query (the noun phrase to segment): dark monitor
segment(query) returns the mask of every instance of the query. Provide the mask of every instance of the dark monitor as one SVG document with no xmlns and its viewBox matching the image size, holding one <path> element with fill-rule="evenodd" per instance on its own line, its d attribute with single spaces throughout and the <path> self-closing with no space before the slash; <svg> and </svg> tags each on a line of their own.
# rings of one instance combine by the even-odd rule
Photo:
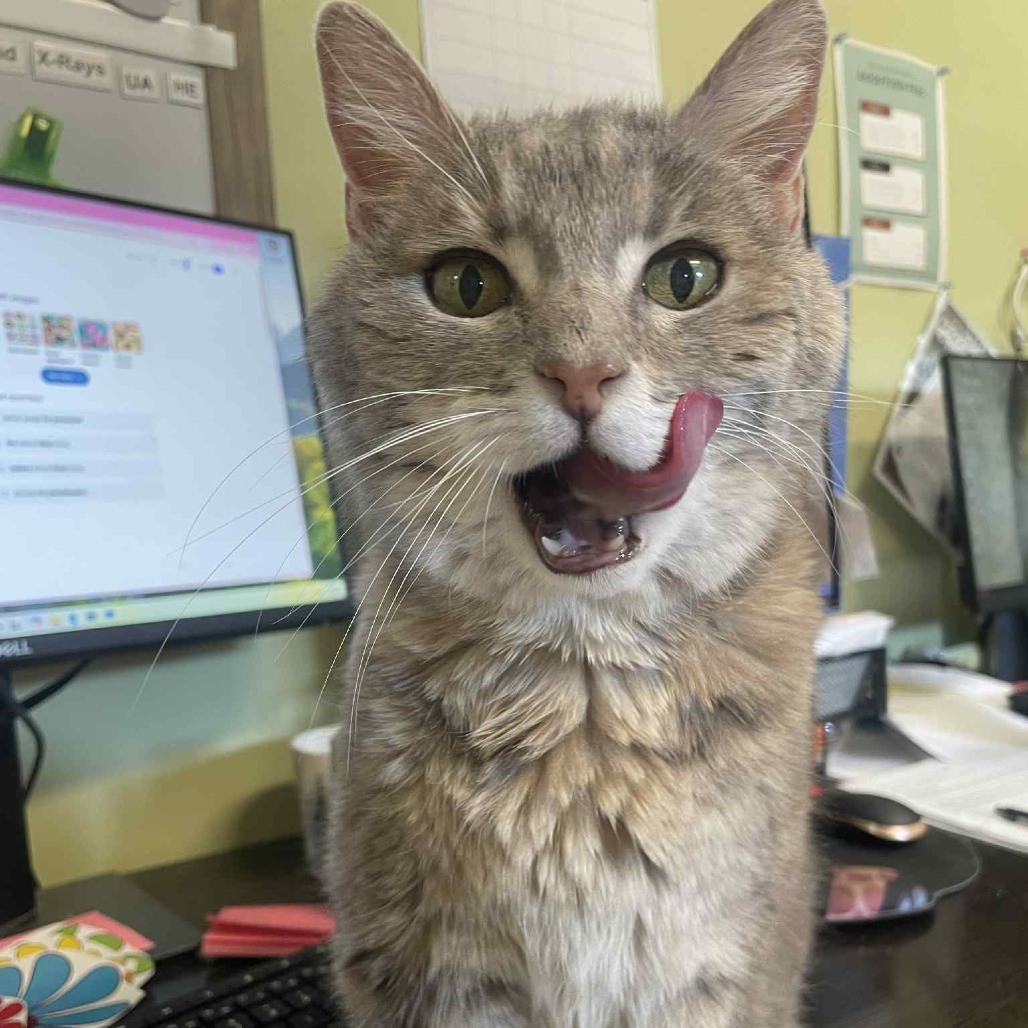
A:
<svg viewBox="0 0 1028 1028">
<path fill-rule="evenodd" d="M 1028 606 L 1028 402 L 1028 363 L 1013 359 L 949 356 L 942 362 L 948 427 L 958 524 L 964 553 L 961 584 L 964 601 L 981 612 L 998 612 Z"/>
<path fill-rule="evenodd" d="M 5 546 L 0 577 L 0 666 L 162 642 L 174 626 L 173 639 L 194 639 L 310 624 L 347 616 L 350 607 L 315 398 L 304 351 L 303 311 L 290 233 L 19 184 L 0 184 L 0 532 Z"/>
</svg>

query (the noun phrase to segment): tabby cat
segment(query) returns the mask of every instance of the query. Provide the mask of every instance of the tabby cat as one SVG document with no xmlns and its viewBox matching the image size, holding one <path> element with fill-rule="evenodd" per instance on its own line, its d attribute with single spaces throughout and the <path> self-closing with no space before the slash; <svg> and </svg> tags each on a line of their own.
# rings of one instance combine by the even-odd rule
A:
<svg viewBox="0 0 1028 1028">
<path fill-rule="evenodd" d="M 458 118 L 391 32 L 358 5 L 331 3 L 320 14 L 316 44 L 330 128 L 345 172 L 349 244 L 311 318 L 311 351 L 342 500 L 360 526 L 351 548 L 360 607 L 349 640 L 326 878 L 340 925 L 335 953 L 338 990 L 353 1028 L 783 1028 L 797 1024 L 813 906 L 807 818 L 813 637 L 819 623 L 819 542 L 803 514 L 821 487 L 818 446 L 842 345 L 840 302 L 820 258 L 804 244 L 802 160 L 814 120 L 827 31 L 817 0 L 774 0 L 739 36 L 689 101 L 676 111 L 604 101 L 561 112 Z"/>
</svg>

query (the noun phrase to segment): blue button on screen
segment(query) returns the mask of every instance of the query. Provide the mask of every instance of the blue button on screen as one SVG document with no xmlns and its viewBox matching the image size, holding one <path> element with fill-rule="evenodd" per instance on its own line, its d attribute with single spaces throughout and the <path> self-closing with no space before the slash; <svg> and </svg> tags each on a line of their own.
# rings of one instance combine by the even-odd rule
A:
<svg viewBox="0 0 1028 1028">
<path fill-rule="evenodd" d="M 45 368 L 41 372 L 41 376 L 44 381 L 51 384 L 80 385 L 87 385 L 90 379 L 87 372 L 79 369 Z"/>
</svg>

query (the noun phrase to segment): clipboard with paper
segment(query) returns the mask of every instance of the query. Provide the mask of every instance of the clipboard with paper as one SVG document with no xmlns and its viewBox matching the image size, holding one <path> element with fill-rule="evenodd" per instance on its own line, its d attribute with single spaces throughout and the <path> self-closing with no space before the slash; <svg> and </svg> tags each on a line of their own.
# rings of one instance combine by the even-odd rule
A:
<svg viewBox="0 0 1028 1028">
<path fill-rule="evenodd" d="M 942 377 L 942 358 L 947 355 L 974 356 L 995 356 L 994 350 L 951 303 L 947 289 L 939 293 L 928 323 L 919 337 L 914 354 L 906 366 L 874 464 L 874 475 L 911 517 L 954 557 L 959 556 L 955 494 L 950 460 Z"/>
</svg>

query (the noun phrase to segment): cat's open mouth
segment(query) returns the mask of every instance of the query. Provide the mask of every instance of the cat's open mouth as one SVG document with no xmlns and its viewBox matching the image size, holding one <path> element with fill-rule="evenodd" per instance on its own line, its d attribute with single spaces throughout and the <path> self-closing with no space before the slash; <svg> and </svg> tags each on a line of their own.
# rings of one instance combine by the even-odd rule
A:
<svg viewBox="0 0 1028 1028">
<path fill-rule="evenodd" d="M 581 574 L 629 561 L 644 544 L 632 521 L 639 515 L 668 508 L 679 501 L 699 468 L 705 446 L 722 420 L 723 406 L 719 397 L 692 391 L 680 396 L 671 418 L 664 450 L 656 465 L 642 472 L 628 470 L 584 446 L 559 462 L 531 470 L 516 479 L 515 493 L 524 523 L 534 539 L 541 560 L 552 572 Z"/>
</svg>

